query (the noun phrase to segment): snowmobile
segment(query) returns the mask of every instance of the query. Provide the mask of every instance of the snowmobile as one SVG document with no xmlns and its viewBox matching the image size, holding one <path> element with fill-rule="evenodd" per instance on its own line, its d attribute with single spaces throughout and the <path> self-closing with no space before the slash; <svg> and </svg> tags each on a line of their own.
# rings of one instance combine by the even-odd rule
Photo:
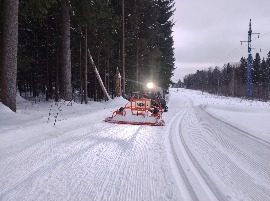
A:
<svg viewBox="0 0 270 201">
<path fill-rule="evenodd" d="M 167 109 L 165 100 L 160 102 L 160 98 L 156 96 L 154 85 L 150 84 L 146 86 L 150 89 L 146 92 L 142 93 L 135 92 L 133 96 L 129 98 L 129 102 L 123 107 L 119 108 L 119 109 L 114 111 L 111 117 L 108 117 L 104 120 L 105 122 L 123 124 L 142 125 L 159 126 L 165 126 L 165 123 L 162 117 L 163 110 L 165 113 Z"/>
</svg>

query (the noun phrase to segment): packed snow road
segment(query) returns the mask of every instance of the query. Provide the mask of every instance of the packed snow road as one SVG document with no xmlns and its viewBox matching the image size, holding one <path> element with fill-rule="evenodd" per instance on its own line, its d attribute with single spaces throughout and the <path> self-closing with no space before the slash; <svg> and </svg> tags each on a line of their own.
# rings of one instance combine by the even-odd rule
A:
<svg viewBox="0 0 270 201">
<path fill-rule="evenodd" d="M 270 200 L 270 143 L 262 139 L 256 137 L 218 119 L 212 116 L 205 111 L 203 106 L 195 107 L 191 99 L 187 97 L 171 94 L 171 99 L 170 104 L 175 107 L 175 114 L 169 128 L 167 146 L 171 153 L 170 158 L 176 178 L 178 182 L 182 195 L 186 195 L 185 200 L 252 200 L 265 201 Z"/>
<path fill-rule="evenodd" d="M 111 124 L 101 121 L 106 117 L 110 115 L 117 105 L 102 105 L 102 107 L 95 106 L 90 113 L 81 105 L 71 107 L 75 110 L 69 113 L 70 109 L 64 107 L 54 126 L 55 119 L 49 121 L 48 115 L 40 119 L 31 117 L 28 122 L 24 114 L 20 119 L 23 110 L 14 116 L 8 113 L 4 115 L 10 124 L 1 124 L 0 133 L 0 200 L 137 200 L 194 200 L 252 200 L 265 201 L 270 200 L 270 143 L 223 121 L 206 112 L 205 105 L 196 106 L 188 93 L 171 91 L 169 99 L 169 113 L 164 113 L 165 127 L 158 127 Z M 34 110 L 35 115 L 42 113 L 49 110 L 53 113 L 51 107 L 40 106 Z"/>
</svg>

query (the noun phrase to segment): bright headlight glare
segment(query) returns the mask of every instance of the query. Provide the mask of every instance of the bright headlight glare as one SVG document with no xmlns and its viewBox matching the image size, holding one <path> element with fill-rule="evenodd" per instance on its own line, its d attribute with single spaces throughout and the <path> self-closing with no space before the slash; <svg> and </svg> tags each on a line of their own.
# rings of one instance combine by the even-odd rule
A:
<svg viewBox="0 0 270 201">
<path fill-rule="evenodd" d="M 151 89 L 154 88 L 154 84 L 151 82 L 152 83 L 147 83 L 147 88 Z"/>
</svg>

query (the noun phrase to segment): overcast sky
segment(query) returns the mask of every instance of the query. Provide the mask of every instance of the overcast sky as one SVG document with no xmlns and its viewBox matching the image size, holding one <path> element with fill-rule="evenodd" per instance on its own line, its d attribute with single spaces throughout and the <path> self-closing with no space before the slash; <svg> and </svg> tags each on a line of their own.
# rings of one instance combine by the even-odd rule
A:
<svg viewBox="0 0 270 201">
<path fill-rule="evenodd" d="M 174 16 L 175 25 L 173 29 L 175 54 L 175 65 L 177 69 L 174 72 L 173 81 L 183 80 L 184 75 L 197 72 L 196 70 L 206 69 L 209 67 L 222 66 L 226 63 L 231 62 L 239 62 L 242 56 L 247 58 L 247 43 L 240 44 L 240 40 L 248 41 L 249 20 L 252 19 L 252 29 L 253 33 L 260 33 L 260 39 L 256 34 L 252 35 L 252 50 L 252 56 L 258 52 L 262 58 L 267 56 L 267 54 L 270 50 L 270 0 L 183 0 L 175 0 L 176 4 L 175 6 L 176 10 Z"/>
</svg>

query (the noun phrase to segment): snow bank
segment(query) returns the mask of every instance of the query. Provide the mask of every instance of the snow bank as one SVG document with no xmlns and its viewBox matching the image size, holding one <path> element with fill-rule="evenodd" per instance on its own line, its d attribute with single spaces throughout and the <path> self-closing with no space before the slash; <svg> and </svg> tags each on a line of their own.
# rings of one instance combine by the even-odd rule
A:
<svg viewBox="0 0 270 201">
<path fill-rule="evenodd" d="M 8 113 L 10 114 L 14 112 L 6 106 L 0 102 L 0 110 L 1 116 L 0 117 L 4 116 L 1 114 Z"/>
<path fill-rule="evenodd" d="M 125 99 L 122 97 L 116 97 L 110 101 L 109 102 L 108 104 L 112 106 L 125 106 L 129 101 Z"/>
</svg>

